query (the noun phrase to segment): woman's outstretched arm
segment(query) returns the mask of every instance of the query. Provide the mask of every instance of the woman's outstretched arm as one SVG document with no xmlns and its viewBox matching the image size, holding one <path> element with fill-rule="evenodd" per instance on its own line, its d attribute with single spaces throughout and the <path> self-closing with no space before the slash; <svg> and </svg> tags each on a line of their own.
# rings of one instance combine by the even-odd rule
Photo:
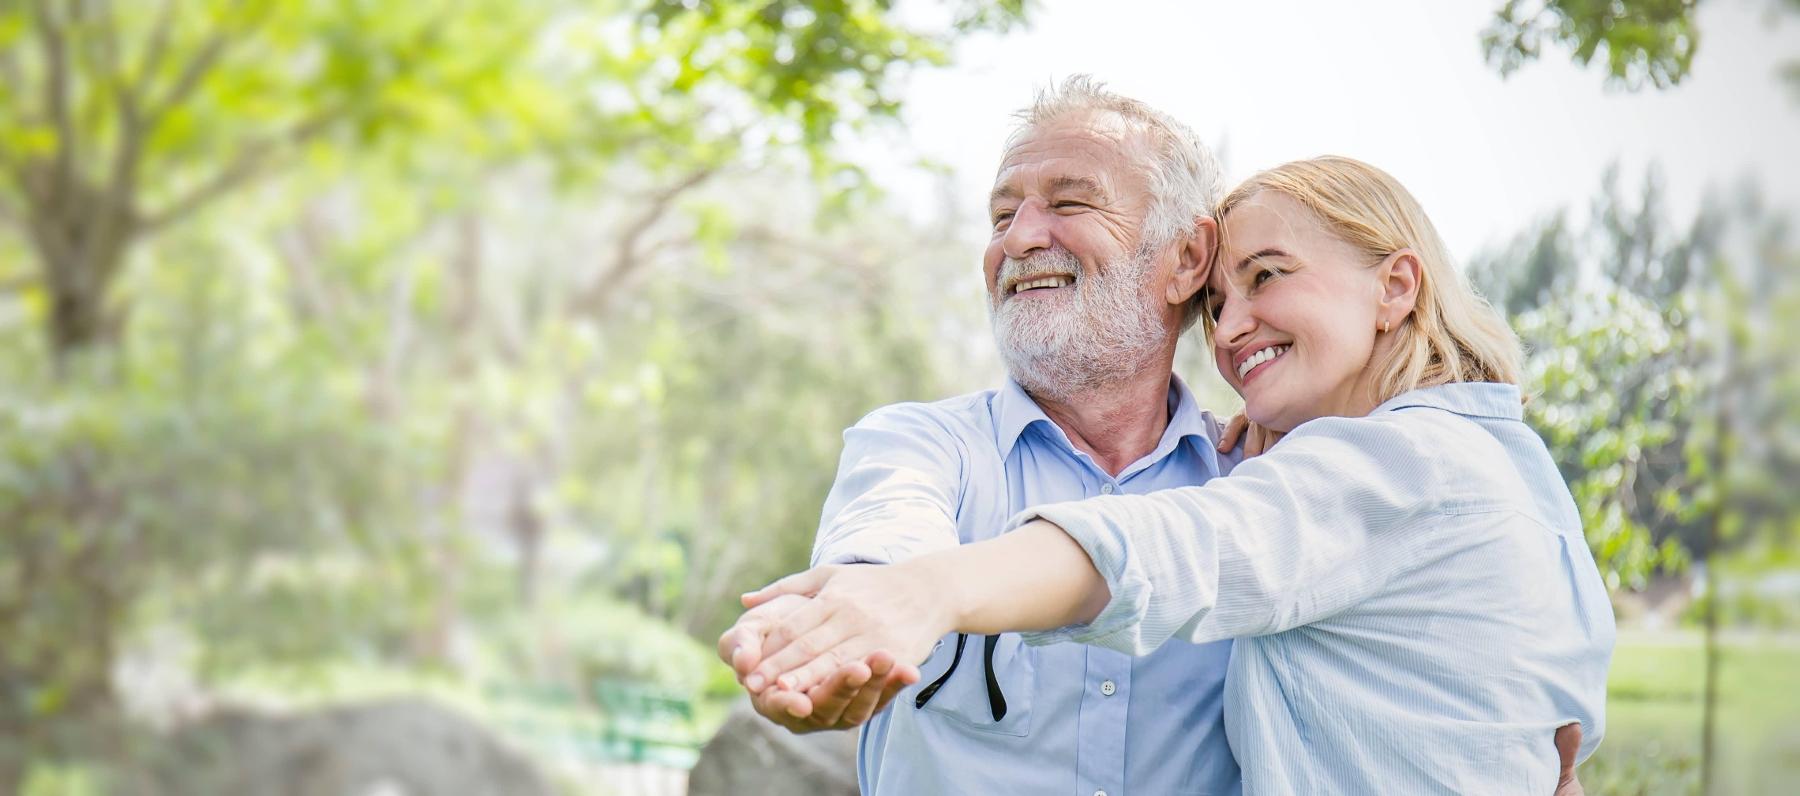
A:
<svg viewBox="0 0 1800 796">
<path fill-rule="evenodd" d="M 1449 530 L 1439 505 L 1476 497 L 1443 488 L 1435 472 L 1447 457 L 1433 446 L 1444 445 L 1442 423 L 1425 422 L 1423 430 L 1374 419 L 1325 418 L 1291 434 L 1278 450 L 1239 465 L 1231 476 L 1199 486 L 1033 507 L 1014 521 L 1033 520 L 999 538 L 921 557 L 908 565 L 804 572 L 752 596 L 756 601 L 787 592 L 820 597 L 770 629 L 757 661 L 739 669 L 753 692 L 785 673 L 782 683 L 802 687 L 837 665 L 885 648 L 906 664 L 923 661 L 935 641 L 954 629 L 975 634 L 1023 630 L 1034 644 L 1071 640 L 1143 655 L 1174 635 L 1194 642 L 1275 633 L 1329 617 L 1381 590 L 1394 575 L 1450 548 L 1482 543 L 1479 538 L 1439 538 Z"/>
<path fill-rule="evenodd" d="M 824 566 L 793 575 L 744 596 L 748 608 L 787 593 L 814 597 L 772 628 L 761 645 L 762 659 L 742 661 L 746 687 L 756 693 L 778 680 L 781 688 L 802 689 L 829 676 L 838 666 L 881 650 L 892 652 L 905 664 L 922 663 L 937 640 L 952 631 L 986 634 L 1020 630 L 1047 630 L 1085 622 L 1098 615 L 1109 599 L 1108 587 L 1085 551 L 1056 525 L 1038 520 L 999 537 L 887 566 Z"/>
</svg>

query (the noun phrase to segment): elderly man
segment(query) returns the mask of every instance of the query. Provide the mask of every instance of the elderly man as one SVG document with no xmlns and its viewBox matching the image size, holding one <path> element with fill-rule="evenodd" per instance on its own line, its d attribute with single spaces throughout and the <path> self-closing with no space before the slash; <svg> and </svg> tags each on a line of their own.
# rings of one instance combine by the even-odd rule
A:
<svg viewBox="0 0 1800 796">
<path fill-rule="evenodd" d="M 1040 96 L 1007 146 L 989 202 L 993 234 L 983 262 L 995 335 L 1011 378 L 1003 388 L 928 404 L 902 404 L 879 409 L 847 431 L 840 472 L 825 507 L 812 562 L 884 564 L 992 536 L 1013 513 L 1034 504 L 1191 485 L 1225 473 L 1231 465 L 1215 451 L 1221 428 L 1171 372 L 1177 338 L 1191 323 L 1217 232 L 1209 212 L 1221 182 L 1213 156 L 1186 127 L 1153 109 L 1077 77 Z M 875 714 L 862 733 L 858 774 L 865 794 L 1000 793 L 1235 793 L 1239 776 L 1222 729 L 1222 686 L 1230 645 L 1172 643 L 1144 658 L 1073 644 L 1033 648 L 1005 634 L 981 638 L 947 637 L 916 673 L 885 658 L 846 666 L 833 681 L 805 696 L 748 682 L 762 714 L 795 730 L 855 725 L 903 687 L 894 709 Z M 756 623 L 789 607 L 773 605 L 752 612 L 721 640 L 721 656 L 742 663 Z"/>
</svg>

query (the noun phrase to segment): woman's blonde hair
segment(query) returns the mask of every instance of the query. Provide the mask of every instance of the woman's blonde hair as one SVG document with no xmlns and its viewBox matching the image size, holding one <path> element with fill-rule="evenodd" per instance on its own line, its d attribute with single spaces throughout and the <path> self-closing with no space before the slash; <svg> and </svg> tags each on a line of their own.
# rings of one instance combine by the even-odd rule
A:
<svg viewBox="0 0 1800 796">
<path fill-rule="evenodd" d="M 1330 156 L 1292 162 L 1255 174 L 1221 199 L 1215 215 L 1223 229 L 1228 213 L 1262 191 L 1276 191 L 1297 201 L 1319 217 L 1329 231 L 1377 262 L 1402 249 L 1412 249 L 1423 266 L 1414 310 L 1391 330 L 1396 344 L 1376 363 L 1375 399 L 1378 404 L 1410 390 L 1456 382 L 1519 383 L 1521 349 L 1518 338 L 1500 314 L 1474 290 L 1453 263 L 1443 241 L 1415 198 L 1388 173 L 1352 158 Z"/>
</svg>

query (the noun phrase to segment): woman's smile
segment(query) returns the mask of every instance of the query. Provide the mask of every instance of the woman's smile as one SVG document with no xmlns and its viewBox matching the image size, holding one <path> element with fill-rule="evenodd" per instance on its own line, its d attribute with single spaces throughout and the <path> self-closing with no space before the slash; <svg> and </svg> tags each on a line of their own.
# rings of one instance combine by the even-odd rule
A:
<svg viewBox="0 0 1800 796">
<path fill-rule="evenodd" d="M 1247 386 L 1251 379 L 1260 375 L 1291 349 L 1291 345 L 1282 344 L 1261 346 L 1247 351 L 1238 358 L 1237 370 L 1240 384 Z"/>
</svg>

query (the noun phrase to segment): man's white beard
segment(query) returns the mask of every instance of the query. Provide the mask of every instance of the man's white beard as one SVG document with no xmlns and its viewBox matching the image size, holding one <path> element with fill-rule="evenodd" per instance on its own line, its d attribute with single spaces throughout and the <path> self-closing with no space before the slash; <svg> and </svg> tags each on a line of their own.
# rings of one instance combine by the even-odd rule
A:
<svg viewBox="0 0 1800 796">
<path fill-rule="evenodd" d="M 989 308 L 996 341 L 1011 376 L 1030 393 L 1062 401 L 1099 387 L 1118 383 L 1135 374 L 1166 344 L 1169 333 L 1160 316 L 1160 305 L 1145 289 L 1154 269 L 1155 250 L 1145 246 L 1102 267 L 1097 275 L 1082 277 L 1079 260 L 1066 249 L 1052 248 L 1019 261 L 1009 258 L 1003 262 L 996 284 L 1006 284 L 1009 277 L 1030 274 L 1061 274 L 1076 277 L 1072 296 L 1047 302 L 1036 298 L 1007 297 Z"/>
</svg>

